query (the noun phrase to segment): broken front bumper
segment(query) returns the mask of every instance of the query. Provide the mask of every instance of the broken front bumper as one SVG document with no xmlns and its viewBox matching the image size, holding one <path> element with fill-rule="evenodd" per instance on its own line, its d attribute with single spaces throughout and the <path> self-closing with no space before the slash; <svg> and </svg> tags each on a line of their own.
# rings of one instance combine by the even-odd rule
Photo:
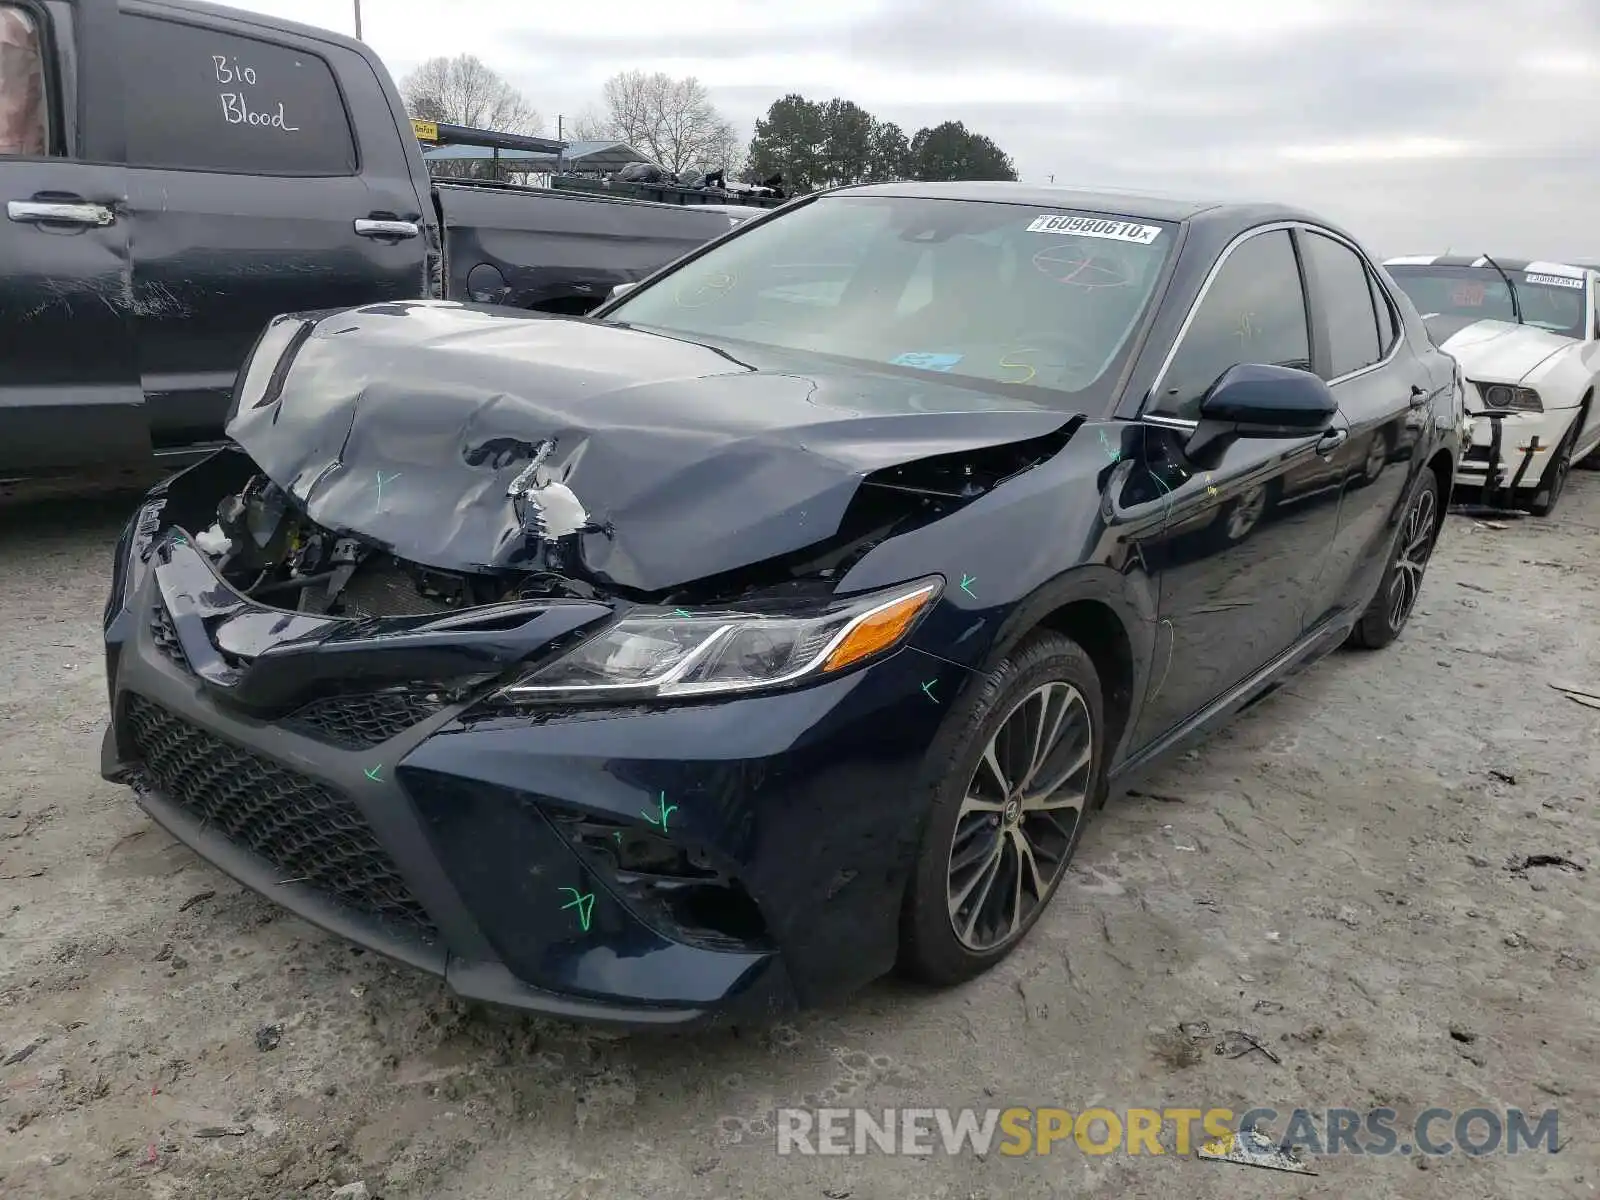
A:
<svg viewBox="0 0 1600 1200">
<path fill-rule="evenodd" d="M 564 601 L 508 607 L 490 628 L 473 630 L 470 612 L 430 621 L 348 622 L 274 610 L 239 597 L 182 536 L 153 543 L 130 525 L 106 621 L 112 719 L 103 747 L 103 774 L 133 784 L 145 809 L 178 838 L 241 882 L 326 930 L 440 976 L 462 996 L 578 1019 L 661 1026 L 781 1009 L 847 992 L 891 967 L 896 952 L 899 906 L 928 794 L 913 786 L 934 733 L 965 672 L 909 648 L 866 670 L 810 688 L 728 701 L 621 709 L 509 709 L 493 701 L 508 676 L 562 635 L 611 614 L 603 605 Z"/>
<path fill-rule="evenodd" d="M 1516 498 L 1537 489 L 1553 458 L 1555 450 L 1576 416 L 1577 409 L 1554 409 L 1539 413 L 1485 410 L 1472 412 L 1472 436 L 1459 465 L 1456 487 L 1482 489 L 1484 502 L 1512 504 Z"/>
</svg>

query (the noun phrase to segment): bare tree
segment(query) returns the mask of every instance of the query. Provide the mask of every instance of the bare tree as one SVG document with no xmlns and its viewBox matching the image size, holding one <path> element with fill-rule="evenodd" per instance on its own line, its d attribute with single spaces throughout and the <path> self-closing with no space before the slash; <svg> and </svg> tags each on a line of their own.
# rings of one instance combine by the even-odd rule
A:
<svg viewBox="0 0 1600 1200">
<path fill-rule="evenodd" d="M 411 117 L 512 133 L 537 134 L 544 130 L 541 116 L 515 87 L 475 56 L 464 53 L 454 58 L 440 57 L 428 59 L 404 77 L 400 88 Z"/>
<path fill-rule="evenodd" d="M 694 77 L 675 79 L 662 72 L 648 73 L 636 70 L 619 73 L 606 81 L 603 90 L 603 112 L 581 119 L 576 127 L 591 136 L 615 138 L 645 152 L 659 165 L 673 172 L 737 168 L 742 156 L 739 136 L 733 125 L 716 110 L 703 84 Z"/>
<path fill-rule="evenodd" d="M 624 140 L 617 135 L 613 128 L 608 114 L 591 104 L 564 124 L 574 140 L 604 141 L 609 140 Z"/>
</svg>

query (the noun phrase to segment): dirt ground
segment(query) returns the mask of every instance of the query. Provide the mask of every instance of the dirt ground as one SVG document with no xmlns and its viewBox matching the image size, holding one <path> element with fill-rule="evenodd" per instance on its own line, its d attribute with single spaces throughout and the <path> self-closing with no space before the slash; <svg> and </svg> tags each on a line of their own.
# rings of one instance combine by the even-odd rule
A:
<svg viewBox="0 0 1600 1200">
<path fill-rule="evenodd" d="M 1600 684 L 1600 643 L 1592 614 L 1600 587 L 1600 475 L 1578 473 L 1556 517 L 1490 526 L 1451 516 L 1408 632 L 1390 652 L 1334 655 L 1100 815 L 1055 903 L 1024 946 L 983 980 L 941 995 L 880 983 L 845 1005 L 782 1025 L 692 1036 L 631 1037 L 465 1010 L 434 980 L 382 962 L 273 909 L 169 839 L 96 772 L 105 701 L 98 621 L 115 533 L 128 501 L 54 501 L 0 510 L 0 1079 L 0 1195 L 229 1200 L 332 1195 L 459 1200 L 769 1197 L 958 1200 L 1072 1196 L 1531 1198 L 1592 1196 L 1600 1179 L 1594 1129 L 1600 1110 L 1600 867 L 1589 863 L 1600 832 L 1600 713 L 1550 688 L 1552 679 Z M 1186 1157 L 1089 1157 L 1069 1144 L 1046 1157 L 778 1157 L 773 1109 L 798 1105 L 961 1106 L 1374 1108 L 1559 1108 L 1560 1154 L 1316 1159 L 1314 1178 Z M 1248 1030 L 1277 1055 L 1228 1058 L 1178 1027 Z M 1588 867 L 1509 868 L 1530 855 L 1558 855 Z"/>
</svg>

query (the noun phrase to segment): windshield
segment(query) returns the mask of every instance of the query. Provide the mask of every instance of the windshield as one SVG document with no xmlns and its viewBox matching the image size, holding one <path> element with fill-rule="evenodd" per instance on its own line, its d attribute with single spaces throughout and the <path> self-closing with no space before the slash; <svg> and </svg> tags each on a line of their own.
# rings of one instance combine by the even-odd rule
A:
<svg viewBox="0 0 1600 1200">
<path fill-rule="evenodd" d="M 603 318 L 693 339 L 731 340 L 978 380 L 1074 392 L 1097 382 L 1121 358 L 1148 303 L 1175 234 L 1170 224 L 1000 203 L 893 197 L 834 196 L 822 198 L 739 234 L 622 301 Z"/>
<path fill-rule="evenodd" d="M 1454 266 L 1392 265 L 1387 268 L 1397 284 L 1405 291 L 1425 320 L 1434 317 L 1461 318 L 1468 322 L 1487 319 L 1516 322 L 1516 309 L 1504 279 L 1492 267 Z M 1585 337 L 1586 284 L 1583 278 L 1538 272 L 1508 270 L 1521 308 L 1521 322 L 1578 339 Z"/>
</svg>

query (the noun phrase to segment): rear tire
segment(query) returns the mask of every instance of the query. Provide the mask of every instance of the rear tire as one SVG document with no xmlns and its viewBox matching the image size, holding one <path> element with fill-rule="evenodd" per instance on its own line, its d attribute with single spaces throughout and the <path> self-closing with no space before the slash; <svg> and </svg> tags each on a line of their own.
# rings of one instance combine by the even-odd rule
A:
<svg viewBox="0 0 1600 1200">
<path fill-rule="evenodd" d="M 923 982 L 947 987 L 982 974 L 1014 950 L 1042 914 L 1063 878 L 1090 814 L 1103 797 L 1104 724 L 1101 685 L 1092 660 L 1072 639 L 1041 631 L 1003 660 L 952 719 L 955 731 L 930 758 L 934 794 L 902 912 L 900 970 Z"/>
<path fill-rule="evenodd" d="M 1438 479 L 1432 470 L 1426 469 L 1405 510 L 1390 561 L 1376 595 L 1347 639 L 1347 645 L 1360 649 L 1377 650 L 1391 644 L 1403 630 L 1414 608 L 1428 560 L 1431 556 L 1443 517 Z"/>
</svg>

